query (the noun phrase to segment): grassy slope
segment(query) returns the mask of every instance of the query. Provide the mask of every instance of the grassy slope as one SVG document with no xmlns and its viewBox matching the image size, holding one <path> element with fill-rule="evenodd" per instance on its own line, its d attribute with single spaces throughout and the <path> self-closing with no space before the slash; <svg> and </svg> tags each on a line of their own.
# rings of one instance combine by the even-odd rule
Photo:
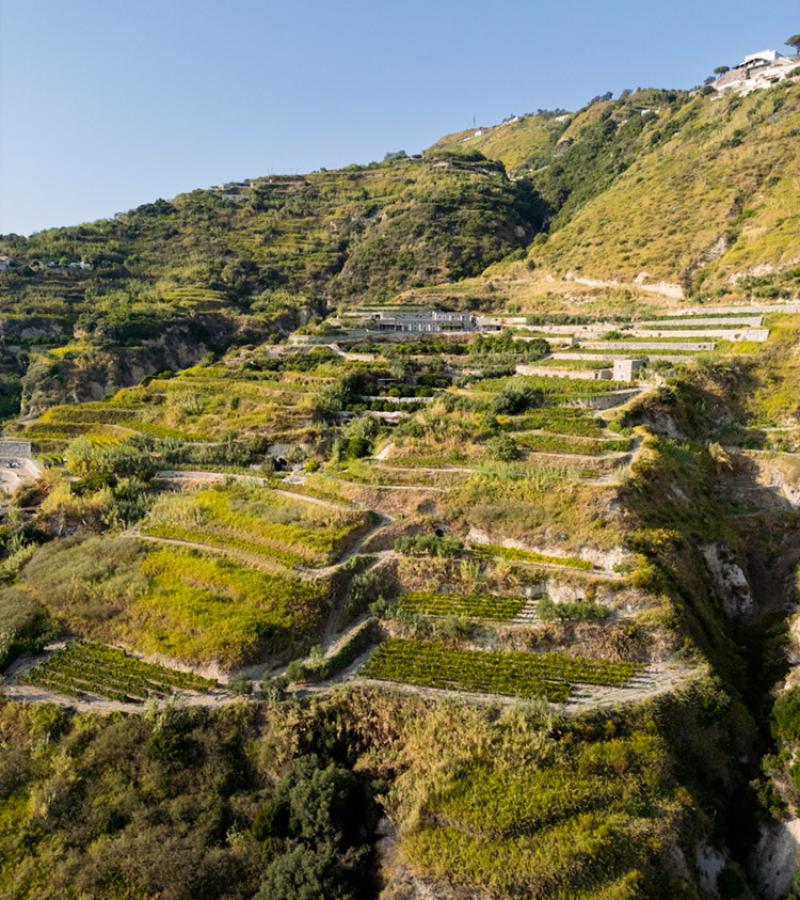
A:
<svg viewBox="0 0 800 900">
<path fill-rule="evenodd" d="M 797 152 L 797 136 L 800 125 L 800 88 L 792 87 L 759 92 L 742 99 L 735 97 L 697 96 L 657 127 L 652 124 L 649 140 L 659 139 L 650 152 L 643 152 L 608 189 L 588 203 L 533 256 L 539 263 L 562 273 L 574 270 L 593 277 L 631 280 L 645 269 L 654 281 L 661 279 L 694 287 L 691 276 L 695 269 L 707 264 L 706 286 L 720 286 L 733 272 L 742 272 L 765 262 L 781 267 L 797 262 L 797 244 L 800 222 L 796 181 L 800 165 Z"/>
<path fill-rule="evenodd" d="M 527 176 L 551 211 L 550 239 L 541 246 L 536 241 L 530 255 L 535 264 L 560 276 L 573 271 L 585 277 L 631 281 L 642 271 L 649 273 L 649 280 L 675 282 L 690 291 L 728 292 L 753 290 L 766 296 L 796 288 L 800 231 L 797 138 L 800 131 L 800 86 L 794 84 L 739 97 L 645 90 L 615 101 L 598 101 L 559 123 L 553 116 L 529 116 L 488 129 L 478 138 L 470 131 L 445 137 L 438 144 L 460 152 L 477 151 L 503 162 L 511 173 Z M 736 287 L 730 276 L 749 275 Z"/>
</svg>

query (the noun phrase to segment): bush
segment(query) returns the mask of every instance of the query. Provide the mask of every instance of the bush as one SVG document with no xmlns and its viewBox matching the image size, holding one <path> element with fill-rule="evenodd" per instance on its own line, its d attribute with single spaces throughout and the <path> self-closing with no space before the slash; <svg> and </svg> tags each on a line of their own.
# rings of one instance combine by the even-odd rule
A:
<svg viewBox="0 0 800 900">
<path fill-rule="evenodd" d="M 272 701 L 278 701 L 284 698 L 287 683 L 285 678 L 280 676 L 272 676 L 265 672 L 261 682 L 261 692 L 264 699 Z"/>
<path fill-rule="evenodd" d="M 251 694 L 253 689 L 252 684 L 244 675 L 233 675 L 228 682 L 228 690 L 233 694 L 239 696 L 243 696 Z"/>
<path fill-rule="evenodd" d="M 510 462 L 519 458 L 519 450 L 513 439 L 506 434 L 502 434 L 492 438 L 487 442 L 486 447 L 488 454 L 495 459 L 504 462 Z"/>
<path fill-rule="evenodd" d="M 610 614 L 605 607 L 590 600 L 583 599 L 567 602 L 557 603 L 546 597 L 542 597 L 537 606 L 538 616 L 544 621 L 562 620 L 585 621 L 595 621 L 604 619 Z"/>
<path fill-rule="evenodd" d="M 285 676 L 288 683 L 303 682 L 306 678 L 306 670 L 303 661 L 299 659 L 295 659 L 290 662 L 286 669 Z"/>
<path fill-rule="evenodd" d="M 491 412 L 495 414 L 502 414 L 515 415 L 524 412 L 529 409 L 541 407 L 544 402 L 544 393 L 524 385 L 516 385 L 512 383 L 502 390 L 494 399 L 491 406 Z"/>
<path fill-rule="evenodd" d="M 800 740 L 800 688 L 795 687 L 782 693 L 775 702 L 772 713 L 771 730 L 774 738 L 780 742 Z"/>
</svg>

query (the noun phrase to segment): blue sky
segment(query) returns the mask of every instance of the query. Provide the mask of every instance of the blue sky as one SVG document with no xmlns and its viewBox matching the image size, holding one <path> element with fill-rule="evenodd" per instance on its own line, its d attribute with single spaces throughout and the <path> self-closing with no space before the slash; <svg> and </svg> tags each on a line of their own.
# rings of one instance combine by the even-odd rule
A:
<svg viewBox="0 0 800 900">
<path fill-rule="evenodd" d="M 78 223 L 216 182 L 277 172 L 294 173 L 379 159 L 390 150 L 418 151 L 446 132 L 498 120 L 538 108 L 577 108 L 596 94 L 640 86 L 689 87 L 699 84 L 715 65 L 735 63 L 747 52 L 782 46 L 787 36 L 800 31 L 799 0 L 677 0 L 656 4 L 643 0 L 492 0 L 327 0 L 130 0 L 0 0 L 0 232 L 28 233 L 49 226 Z"/>
</svg>

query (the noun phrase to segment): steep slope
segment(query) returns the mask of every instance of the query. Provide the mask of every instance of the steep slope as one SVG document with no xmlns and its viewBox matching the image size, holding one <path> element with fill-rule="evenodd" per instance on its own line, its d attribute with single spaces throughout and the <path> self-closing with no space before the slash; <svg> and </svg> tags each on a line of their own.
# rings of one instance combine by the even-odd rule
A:
<svg viewBox="0 0 800 900">
<path fill-rule="evenodd" d="M 744 97 L 700 94 L 648 130 L 651 152 L 642 152 L 611 185 L 586 205 L 533 254 L 534 261 L 563 275 L 572 270 L 585 276 L 632 281 L 646 271 L 649 279 L 679 283 L 688 294 L 700 288 L 728 291 L 737 278 L 747 275 L 762 279 L 750 287 L 795 286 L 800 234 L 800 160 L 797 137 L 800 132 L 800 86 L 778 87 Z"/>
<path fill-rule="evenodd" d="M 0 241 L 0 251 L 13 259 L 0 284 L 0 305 L 14 314 L 44 308 L 50 313 L 95 309 L 111 289 L 125 290 L 129 300 L 145 299 L 172 305 L 175 287 L 189 286 L 220 291 L 225 305 L 243 312 L 251 308 L 261 292 L 279 289 L 347 298 L 357 292 L 384 296 L 410 283 L 468 276 L 531 238 L 535 224 L 530 195 L 506 179 L 503 169 L 480 157 L 469 159 L 441 154 L 435 160 L 407 159 L 297 177 L 262 178 L 241 186 L 193 192 L 168 201 L 160 200 L 110 219 L 76 227 L 42 231 L 26 239 L 9 235 Z M 390 251 L 355 285 L 348 276 L 337 277 L 355 252 L 363 260 L 350 268 L 364 268 L 363 258 L 381 253 Z M 87 270 L 68 265 L 82 259 L 91 267 Z M 421 244 L 425 250 L 417 263 L 412 254 Z"/>
<path fill-rule="evenodd" d="M 502 162 L 511 176 L 523 175 L 546 164 L 550 160 L 557 141 L 572 117 L 565 111 L 548 112 L 542 111 L 536 114 L 530 114 L 510 119 L 496 126 L 475 128 L 447 135 L 438 140 L 433 148 L 464 154 L 479 152 L 488 158 Z"/>
<path fill-rule="evenodd" d="M 478 274 L 488 264 L 527 244 L 542 222 L 542 210 L 529 186 L 507 180 L 502 166 L 480 156 L 466 157 L 441 153 L 432 159 L 408 159 L 299 177 L 262 178 L 248 184 L 181 195 L 170 202 L 160 200 L 111 219 L 71 228 L 53 229 L 24 238 L 11 235 L 0 240 L 0 253 L 11 256 L 11 265 L 0 274 L 0 366 L 24 378 L 23 409 L 37 412 L 49 403 L 102 396 L 160 370 L 193 364 L 209 350 L 217 352 L 299 324 L 303 317 L 339 300 L 389 297 L 399 289 Z"/>
<path fill-rule="evenodd" d="M 800 87 L 795 80 L 744 96 L 719 94 L 710 87 L 695 93 L 641 90 L 613 99 L 600 98 L 573 115 L 539 114 L 445 137 L 436 145 L 460 152 L 477 151 L 503 162 L 514 177 L 525 178 L 546 205 L 549 219 L 548 235 L 539 235 L 530 256 L 531 263 L 556 276 L 625 283 L 669 283 L 673 294 L 788 296 L 798 287 L 800 224 L 800 158 L 797 137 L 800 132 Z"/>
</svg>

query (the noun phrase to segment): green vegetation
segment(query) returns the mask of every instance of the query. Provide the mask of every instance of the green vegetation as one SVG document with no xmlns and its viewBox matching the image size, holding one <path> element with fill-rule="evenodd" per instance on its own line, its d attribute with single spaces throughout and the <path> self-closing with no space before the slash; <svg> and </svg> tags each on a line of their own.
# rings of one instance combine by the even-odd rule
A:
<svg viewBox="0 0 800 900">
<path fill-rule="evenodd" d="M 151 698 L 164 698 L 176 689 L 208 692 L 216 683 L 200 676 L 141 661 L 111 647 L 85 642 L 71 642 L 63 649 L 58 650 L 27 673 L 20 681 L 79 698 L 87 694 L 99 695 L 116 701 L 139 703 Z"/>
<path fill-rule="evenodd" d="M 438 537 L 434 535 L 414 535 L 398 538 L 395 542 L 395 549 L 400 553 L 411 556 L 421 556 L 452 557 L 457 556 L 463 551 L 463 544 L 459 539 L 444 537 Z"/>
<path fill-rule="evenodd" d="M 408 853 L 419 867 L 464 886 L 479 885 L 493 897 L 543 896 L 631 898 L 639 896 L 668 897 L 675 889 L 670 871 L 659 872 L 648 864 L 648 855 L 663 844 L 667 823 L 677 824 L 684 804 L 672 776 L 668 748 L 655 730 L 637 730 L 610 737 L 580 729 L 580 740 L 550 747 L 551 754 L 523 768 L 498 748 L 493 757 L 457 765 L 429 796 L 421 823 L 406 843 Z"/>
<path fill-rule="evenodd" d="M 572 601 L 554 602 L 549 597 L 542 597 L 537 603 L 537 614 L 542 621 L 594 621 L 601 620 L 609 616 L 609 609 L 593 601 L 584 599 Z"/>
<path fill-rule="evenodd" d="M 599 381 L 576 381 L 572 379 L 547 376 L 524 376 L 487 378 L 475 383 L 474 390 L 483 394 L 501 394 L 505 391 L 511 392 L 514 397 L 520 395 L 531 400 L 538 394 L 556 397 L 561 400 L 605 394 L 615 390 L 630 388 L 628 383 L 603 380 Z M 516 413 L 523 412 L 532 406 L 543 405 L 543 401 L 537 402 L 523 402 L 518 405 L 512 402 L 511 407 L 506 409 L 496 408 L 492 411 L 498 413 Z M 501 407 L 506 404 L 501 400 Z"/>
<path fill-rule="evenodd" d="M 243 703 L 224 709 L 164 708 L 139 715 L 81 715 L 54 707 L 4 703 L 0 709 L 0 733 L 8 744 L 3 754 L 0 829 L 0 894 L 6 897 L 54 899 L 79 894 L 92 898 L 173 896 L 177 900 L 204 897 L 248 898 L 337 897 L 365 900 L 376 892 L 371 853 L 378 812 L 371 780 L 338 760 L 324 739 L 334 735 L 321 716 L 308 719 L 309 730 L 320 739 L 294 751 L 282 742 L 281 727 L 293 728 L 278 712 L 264 718 L 256 707 Z"/>
<path fill-rule="evenodd" d="M 630 441 L 626 439 L 593 439 L 573 438 L 565 436 L 549 434 L 525 433 L 514 435 L 514 439 L 518 445 L 534 452 L 576 454 L 596 456 L 608 453 L 614 453 L 627 452 L 630 448 Z"/>
<path fill-rule="evenodd" d="M 319 627 L 329 599 L 329 586 L 325 581 L 311 582 L 288 574 L 270 573 L 247 567 L 222 557 L 171 547 L 149 550 L 135 539 L 94 537 L 82 542 L 53 542 L 39 549 L 26 565 L 19 586 L 49 612 L 53 618 L 82 636 L 96 640 L 124 642 L 144 654 L 158 653 L 195 663 L 215 662 L 227 668 L 260 658 L 265 654 L 286 655 L 303 648 Z"/>
<path fill-rule="evenodd" d="M 473 618 L 502 621 L 513 620 L 526 604 L 525 597 L 507 597 L 488 594 L 478 595 L 466 595 L 428 592 L 409 592 L 400 597 L 397 604 L 399 610 L 426 615 L 445 616 L 462 616 Z"/>
<path fill-rule="evenodd" d="M 187 493 L 164 495 L 157 501 L 142 528 L 143 534 L 221 549 L 236 557 L 272 560 L 288 566 L 321 565 L 334 561 L 359 530 L 369 521 L 361 512 L 336 509 L 306 501 L 299 495 L 294 498 L 260 486 L 235 482 Z"/>
<path fill-rule="evenodd" d="M 48 641 L 55 636 L 56 629 L 44 605 L 24 591 L 12 586 L 0 588 L 0 670 L 4 669 L 21 654 L 39 652 Z"/>
<path fill-rule="evenodd" d="M 195 192 L 80 227 L 0 238 L 0 253 L 13 261 L 0 275 L 0 414 L 7 436 L 32 440 L 46 471 L 3 504 L 0 532 L 0 663 L 9 678 L 60 692 L 59 702 L 104 697 L 131 704 L 123 715 L 84 716 L 33 701 L 0 703 L 0 895 L 17 898 L 363 898 L 406 891 L 432 896 L 599 898 L 750 896 L 762 890 L 745 868 L 768 816 L 798 817 L 800 701 L 786 673 L 796 522 L 799 372 L 797 315 L 769 315 L 767 342 L 723 342 L 684 365 L 667 363 L 669 338 L 658 338 L 648 371 L 659 374 L 635 400 L 629 383 L 515 375 L 518 364 L 539 361 L 573 326 L 604 322 L 602 339 L 633 343 L 633 323 L 653 322 L 687 301 L 703 307 L 797 297 L 799 86 L 784 84 L 745 96 L 648 90 L 601 96 L 576 113 L 538 111 L 485 130 L 449 136 L 419 159 L 397 154 L 379 164 Z M 508 317 L 497 333 L 418 336 L 353 345 L 344 333 L 355 306 L 421 307 Z M 169 661 L 231 673 L 225 697 L 206 680 L 168 668 Z M 67 645 L 35 664 L 19 659 L 66 635 Z M 396 827 L 378 857 L 375 826 L 383 815 Z M 209 692 L 183 708 L 169 699 L 184 689 Z M 599 362 L 567 359 L 541 364 L 593 370 Z M 151 666 L 111 645 L 167 661 Z M 628 398 L 622 410 L 592 410 Z M 646 292 L 662 280 L 671 295 Z M 390 691 L 366 678 L 409 687 Z"/>
<path fill-rule="evenodd" d="M 604 429 L 603 420 L 594 417 L 581 410 L 561 407 L 542 409 L 516 417 L 501 415 L 497 417 L 498 424 L 505 429 L 514 431 L 541 430 L 553 433 L 579 436 L 584 437 L 602 437 Z"/>
<path fill-rule="evenodd" d="M 361 671 L 361 675 L 382 680 L 403 682 L 424 686 L 501 694 L 528 698 L 540 697 L 552 702 L 566 702 L 569 698 L 574 684 L 588 684 L 622 686 L 640 669 L 635 663 L 620 663 L 567 656 L 555 653 L 499 652 L 457 649 L 432 642 L 409 639 L 390 639 L 380 645 Z"/>
<path fill-rule="evenodd" d="M 472 546 L 472 554 L 484 559 L 501 558 L 518 562 L 562 566 L 585 570 L 593 570 L 593 565 L 590 561 L 576 557 L 559 556 L 543 554 L 536 552 L 513 547 L 485 544 Z"/>
</svg>

